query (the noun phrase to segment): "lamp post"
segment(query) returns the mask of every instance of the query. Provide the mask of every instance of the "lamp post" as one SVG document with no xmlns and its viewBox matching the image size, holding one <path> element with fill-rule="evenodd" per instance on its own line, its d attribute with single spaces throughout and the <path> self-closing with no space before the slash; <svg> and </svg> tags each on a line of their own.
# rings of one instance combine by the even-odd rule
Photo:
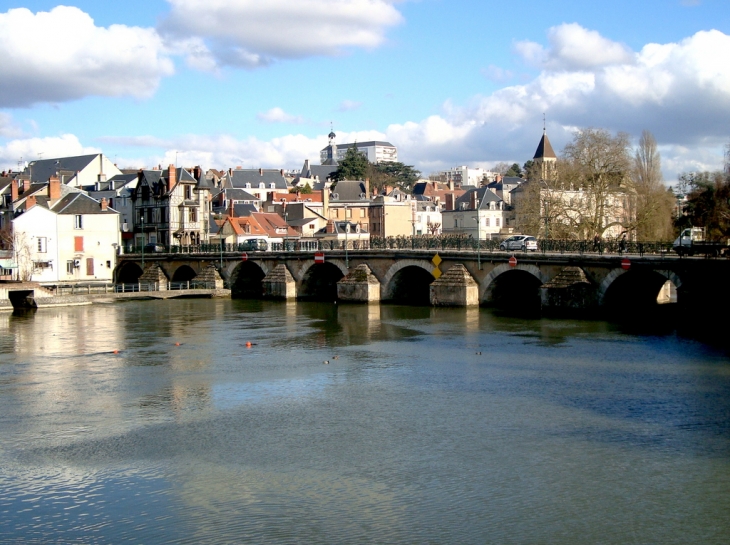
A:
<svg viewBox="0 0 730 545">
<path fill-rule="evenodd" d="M 144 209 L 141 209 L 141 220 L 142 242 L 142 268 L 144 273 L 144 266 L 145 268 L 144 259 L 145 236 L 144 233 Z"/>
<path fill-rule="evenodd" d="M 481 224 L 477 209 L 477 216 L 471 216 L 476 220 L 477 224 L 477 253 L 478 269 L 481 270 L 481 258 L 480 249 L 481 245 L 480 224 Z"/>
<path fill-rule="evenodd" d="M 344 208 L 345 212 L 345 220 L 346 224 L 345 229 L 345 254 L 346 268 L 349 269 L 348 245 L 349 222 L 347 215 L 348 209 L 346 204 Z"/>
</svg>

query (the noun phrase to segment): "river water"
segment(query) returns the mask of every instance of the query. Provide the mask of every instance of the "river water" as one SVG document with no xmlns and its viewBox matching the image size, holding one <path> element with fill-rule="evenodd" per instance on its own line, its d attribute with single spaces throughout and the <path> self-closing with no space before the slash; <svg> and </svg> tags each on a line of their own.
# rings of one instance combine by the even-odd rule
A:
<svg viewBox="0 0 730 545">
<path fill-rule="evenodd" d="M 634 335 L 601 321 L 535 320 L 501 317 L 486 309 L 446 309 L 223 300 L 172 300 L 41 310 L 31 314 L 0 317 L 0 543 L 213 543 L 724 544 L 730 542 L 730 361 L 726 352 L 674 335 Z"/>
</svg>

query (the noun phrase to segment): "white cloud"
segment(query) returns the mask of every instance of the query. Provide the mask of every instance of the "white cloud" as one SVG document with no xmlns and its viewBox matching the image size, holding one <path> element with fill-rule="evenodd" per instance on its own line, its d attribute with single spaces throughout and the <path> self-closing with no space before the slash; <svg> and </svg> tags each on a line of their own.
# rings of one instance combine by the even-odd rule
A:
<svg viewBox="0 0 730 545">
<path fill-rule="evenodd" d="M 305 124 L 305 119 L 301 116 L 297 116 L 288 114 L 280 107 L 275 107 L 265 112 L 258 113 L 256 117 L 261 121 L 268 123 Z"/>
<path fill-rule="evenodd" d="M 154 93 L 163 77 L 171 75 L 174 70 L 173 63 L 166 56 L 162 40 L 154 29 L 113 25 L 107 28 L 97 27 L 89 15 L 74 7 L 59 6 L 48 12 L 33 13 L 26 8 L 12 9 L 0 15 L 0 57 L 2 61 L 2 77 L 0 81 L 0 107 L 28 106 L 40 102 L 57 102 L 78 99 L 88 95 L 148 97 Z"/>
<path fill-rule="evenodd" d="M 17 170 L 19 161 L 26 162 L 42 158 L 47 158 L 82 155 L 101 152 L 98 148 L 83 146 L 76 136 L 71 134 L 65 134 L 58 137 L 32 138 L 11 140 L 0 147 L 0 168 Z"/>
<path fill-rule="evenodd" d="M 548 32 L 549 49 L 544 49 L 541 45 L 527 41 L 515 43 L 515 49 L 529 64 L 554 70 L 575 70 L 597 68 L 614 64 L 630 64 L 633 59 L 633 52 L 626 46 L 603 37 L 597 31 L 589 30 L 575 23 L 553 26 Z"/>
<path fill-rule="evenodd" d="M 320 55 L 325 56 L 341 54 L 345 50 L 352 47 L 375 48 L 384 42 L 386 29 L 402 22 L 402 16 L 392 5 L 396 0 L 272 0 L 263 3 L 257 0 L 168 0 L 172 10 L 160 26 L 160 32 L 169 39 L 171 44 L 189 44 L 181 48 L 188 57 L 188 64 L 211 68 L 213 59 L 218 66 L 253 67 L 266 65 L 277 59 L 289 59 Z M 192 38 L 196 41 L 192 47 L 187 41 Z M 195 50 L 193 55 L 187 50 L 191 47 Z"/>
</svg>

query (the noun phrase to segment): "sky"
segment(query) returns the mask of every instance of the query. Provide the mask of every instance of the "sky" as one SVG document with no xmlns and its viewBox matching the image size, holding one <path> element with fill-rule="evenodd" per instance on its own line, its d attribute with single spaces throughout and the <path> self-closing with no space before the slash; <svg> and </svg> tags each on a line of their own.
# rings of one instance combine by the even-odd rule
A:
<svg viewBox="0 0 730 545">
<path fill-rule="evenodd" d="M 163 165 L 300 169 L 306 158 L 316 164 L 332 126 L 340 143 L 385 139 L 397 147 L 400 160 L 425 174 L 461 165 L 489 168 L 499 162 L 522 164 L 532 158 L 542 133 L 544 115 L 548 134 L 558 154 L 580 128 L 594 127 L 626 132 L 637 142 L 642 130 L 651 130 L 659 144 L 665 181 L 673 184 L 681 172 L 722 169 L 724 148 L 730 141 L 730 6 L 728 0 L 615 0 L 611 2 L 452 0 L 129 0 L 123 2 L 0 0 L 0 169 L 17 169 L 19 164 L 36 159 L 102 152 L 124 169 Z"/>
</svg>

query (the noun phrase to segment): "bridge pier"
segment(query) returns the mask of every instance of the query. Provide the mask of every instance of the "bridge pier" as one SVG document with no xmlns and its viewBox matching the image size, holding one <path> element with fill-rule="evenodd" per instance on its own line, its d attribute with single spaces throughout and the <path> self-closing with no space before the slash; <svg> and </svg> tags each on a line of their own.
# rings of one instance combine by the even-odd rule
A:
<svg viewBox="0 0 730 545">
<path fill-rule="evenodd" d="M 540 291 L 542 311 L 546 313 L 572 313 L 578 311 L 586 311 L 593 310 L 597 303 L 597 291 L 595 286 L 590 282 L 585 273 L 580 267 L 565 267 L 552 279 L 541 286 Z"/>
<path fill-rule="evenodd" d="M 285 264 L 281 263 L 274 267 L 274 268 L 269 274 L 265 276 L 262 282 L 264 297 L 280 299 L 296 299 L 297 293 L 295 280 L 291 273 L 288 269 Z"/>
<path fill-rule="evenodd" d="M 342 301 L 351 302 L 376 303 L 380 302 L 380 295 L 381 287 L 380 283 L 367 264 L 360 264 L 346 276 L 337 282 L 337 299 Z"/>
<path fill-rule="evenodd" d="M 156 285 L 158 291 L 166 291 L 167 289 L 169 280 L 162 269 L 159 263 L 153 263 L 144 271 L 138 282 L 141 284 Z"/>
<path fill-rule="evenodd" d="M 430 303 L 435 306 L 479 306 L 479 288 L 477 283 L 467 270 L 463 264 L 455 264 L 442 276 L 433 282 L 430 286 Z"/>
</svg>

